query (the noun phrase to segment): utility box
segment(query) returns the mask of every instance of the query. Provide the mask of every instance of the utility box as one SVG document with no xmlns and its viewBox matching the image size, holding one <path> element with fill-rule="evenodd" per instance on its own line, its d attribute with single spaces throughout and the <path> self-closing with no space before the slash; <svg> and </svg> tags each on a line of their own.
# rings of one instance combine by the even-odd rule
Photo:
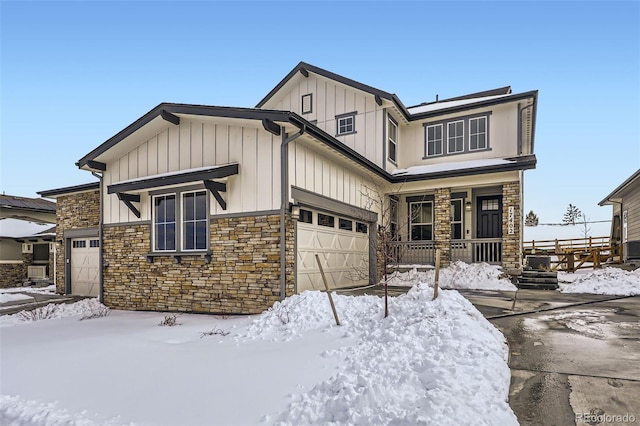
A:
<svg viewBox="0 0 640 426">
<path fill-rule="evenodd" d="M 551 260 L 550 256 L 538 256 L 530 255 L 526 257 L 529 268 L 536 270 L 551 270 Z"/>
<path fill-rule="evenodd" d="M 629 241 L 624 244 L 624 256 L 626 260 L 640 260 L 640 241 L 636 240 L 637 241 Z"/>
</svg>

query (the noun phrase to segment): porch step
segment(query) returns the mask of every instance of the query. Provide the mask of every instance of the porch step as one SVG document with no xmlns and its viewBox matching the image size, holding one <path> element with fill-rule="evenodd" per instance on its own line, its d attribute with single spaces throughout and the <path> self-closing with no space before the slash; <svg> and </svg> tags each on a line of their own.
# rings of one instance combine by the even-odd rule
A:
<svg viewBox="0 0 640 426">
<path fill-rule="evenodd" d="M 558 288 L 557 272 L 526 269 L 522 271 L 522 275 L 517 278 L 517 287 L 523 289 L 530 289 L 553 290 Z"/>
</svg>

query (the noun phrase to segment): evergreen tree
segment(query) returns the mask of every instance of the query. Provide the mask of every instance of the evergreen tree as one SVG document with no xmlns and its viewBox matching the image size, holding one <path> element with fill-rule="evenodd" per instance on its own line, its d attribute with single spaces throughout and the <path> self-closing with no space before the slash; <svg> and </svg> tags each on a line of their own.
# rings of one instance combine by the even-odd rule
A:
<svg viewBox="0 0 640 426">
<path fill-rule="evenodd" d="M 525 226 L 528 226 L 533 227 L 538 225 L 539 221 L 538 217 L 531 209 L 530 212 L 526 215 L 525 220 Z"/>
<path fill-rule="evenodd" d="M 577 220 L 579 219 L 582 213 L 578 207 L 574 206 L 570 203 L 563 217 L 563 223 L 568 224 L 575 225 Z"/>
</svg>

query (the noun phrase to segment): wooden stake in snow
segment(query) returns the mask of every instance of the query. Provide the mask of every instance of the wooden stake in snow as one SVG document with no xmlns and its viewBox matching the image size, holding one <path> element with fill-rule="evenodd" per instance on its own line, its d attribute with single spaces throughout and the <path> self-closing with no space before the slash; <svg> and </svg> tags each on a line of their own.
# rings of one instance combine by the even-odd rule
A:
<svg viewBox="0 0 640 426">
<path fill-rule="evenodd" d="M 333 301 L 332 296 L 329 290 L 328 284 L 318 255 L 316 253 L 315 257 L 322 277 L 323 281 L 329 300 L 334 316 L 337 325 L 339 326 L 340 324 L 337 312 Z"/>
<path fill-rule="evenodd" d="M 436 249 L 435 258 L 435 265 L 434 286 L 434 290 L 433 299 L 431 300 L 435 300 L 438 296 L 439 281 L 440 263 L 440 249 Z"/>
</svg>

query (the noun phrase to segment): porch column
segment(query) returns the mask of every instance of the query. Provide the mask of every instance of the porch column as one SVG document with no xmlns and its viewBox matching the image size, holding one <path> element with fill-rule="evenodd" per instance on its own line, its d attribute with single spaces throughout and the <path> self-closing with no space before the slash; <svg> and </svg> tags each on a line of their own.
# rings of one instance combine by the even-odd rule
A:
<svg viewBox="0 0 640 426">
<path fill-rule="evenodd" d="M 504 272 L 513 275 L 519 275 L 522 270 L 521 227 L 522 222 L 520 181 L 505 183 L 502 190 L 503 196 L 503 210 L 502 214 L 503 218 L 502 229 L 502 265 Z"/>
<path fill-rule="evenodd" d="M 434 234 L 435 248 L 441 250 L 441 266 L 448 266 L 450 262 L 451 225 L 451 192 L 450 188 L 438 188 L 435 192 L 434 206 L 435 216 L 434 226 L 435 228 Z"/>
</svg>

